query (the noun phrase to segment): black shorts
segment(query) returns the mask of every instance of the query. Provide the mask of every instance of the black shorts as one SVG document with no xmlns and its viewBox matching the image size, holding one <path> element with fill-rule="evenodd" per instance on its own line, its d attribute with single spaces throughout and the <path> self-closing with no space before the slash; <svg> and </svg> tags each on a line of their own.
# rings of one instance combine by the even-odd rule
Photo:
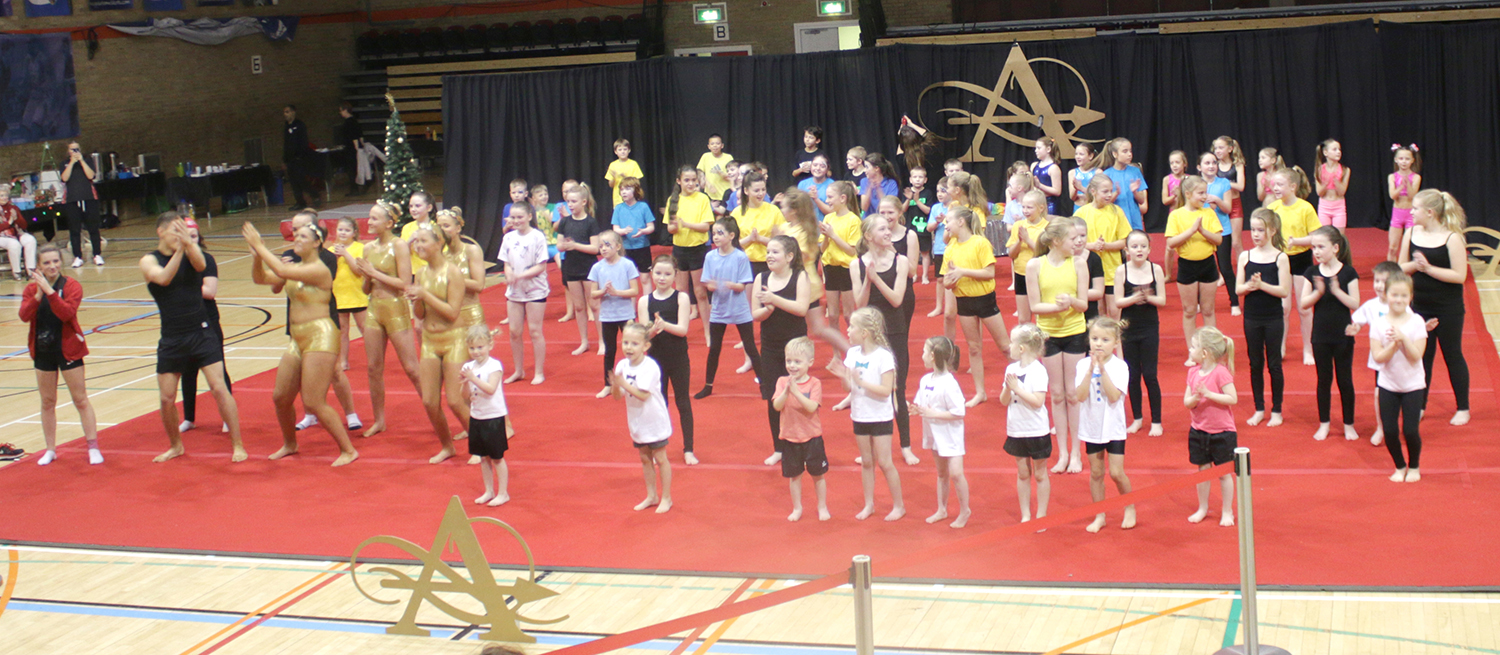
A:
<svg viewBox="0 0 1500 655">
<path fill-rule="evenodd" d="M 932 259 L 934 267 L 934 271 L 939 273 L 941 275 L 942 266 L 945 254 L 939 253 L 932 254 Z"/>
<path fill-rule="evenodd" d="M 670 440 L 668 439 L 663 439 L 655 442 L 645 443 L 636 443 L 632 440 L 632 447 L 638 449 L 645 447 L 653 451 L 659 450 L 666 447 Z"/>
<path fill-rule="evenodd" d="M 1077 334 L 1063 337 L 1050 337 L 1045 340 L 1044 349 L 1044 357 L 1050 357 L 1062 353 L 1077 355 L 1088 353 L 1088 334 L 1086 330 Z"/>
<path fill-rule="evenodd" d="M 1292 275 L 1296 277 L 1301 277 L 1302 273 L 1312 266 L 1313 262 L 1312 252 L 1309 249 L 1295 255 L 1288 255 L 1289 269 Z"/>
<path fill-rule="evenodd" d="M 350 314 L 365 311 L 367 310 L 367 306 L 361 306 L 359 307 L 343 308 L 339 308 L 338 311 L 341 314 Z"/>
<path fill-rule="evenodd" d="M 1051 438 L 1047 436 L 1029 437 L 1011 437 L 1007 436 L 1002 448 L 1006 453 L 1018 458 L 1027 458 L 1035 460 L 1047 460 L 1052 454 L 1053 447 Z"/>
<path fill-rule="evenodd" d="M 1209 464 L 1217 465 L 1233 461 L 1234 457 L 1234 451 L 1237 445 L 1237 433 L 1233 431 L 1210 433 L 1190 428 L 1188 443 L 1189 458 L 1191 463 L 1198 466 Z"/>
<path fill-rule="evenodd" d="M 84 360 L 66 360 L 60 348 L 52 351 L 38 351 L 34 357 L 34 369 L 39 371 L 56 372 L 75 369 L 84 366 Z"/>
<path fill-rule="evenodd" d="M 826 291 L 852 291 L 852 280 L 849 268 L 844 266 L 825 265 L 823 266 L 824 276 L 824 287 Z"/>
<path fill-rule="evenodd" d="M 1013 282 L 1015 289 L 1014 295 L 1018 296 L 1024 296 L 1028 295 L 1026 277 L 1024 273 L 1013 273 Z"/>
<path fill-rule="evenodd" d="M 213 329 L 205 325 L 199 329 L 183 334 L 161 337 L 158 342 L 156 371 L 157 375 L 168 374 L 186 374 L 223 361 L 224 357 L 222 341 Z"/>
<path fill-rule="evenodd" d="M 893 423 L 891 420 L 868 422 L 853 421 L 853 431 L 856 436 L 889 436 L 893 434 Z"/>
<path fill-rule="evenodd" d="M 1201 260 L 1192 260 L 1179 257 L 1177 261 L 1178 266 L 1176 278 L 1176 282 L 1180 284 L 1209 283 L 1215 283 L 1219 277 L 1216 258 L 1211 256 Z"/>
<path fill-rule="evenodd" d="M 1122 439 L 1100 444 L 1084 442 L 1086 454 L 1090 455 L 1101 452 L 1105 452 L 1109 454 L 1123 456 L 1125 453 L 1125 447 L 1126 441 Z"/>
<path fill-rule="evenodd" d="M 625 250 L 625 256 L 635 264 L 639 272 L 643 274 L 649 273 L 652 263 L 651 248 L 648 246 L 642 248 Z"/>
<path fill-rule="evenodd" d="M 502 416 L 491 419 L 479 419 L 471 417 L 468 426 L 468 448 L 470 456 L 478 456 L 493 459 L 503 459 L 505 453 L 508 449 L 507 425 L 508 417 Z"/>
<path fill-rule="evenodd" d="M 781 470 L 784 478 L 796 478 L 804 472 L 816 477 L 826 474 L 829 468 L 823 437 L 819 436 L 802 443 L 782 442 L 782 451 Z"/>
<path fill-rule="evenodd" d="M 919 247 L 919 251 L 922 253 L 931 254 L 933 243 L 933 234 L 924 230 L 917 232 Z"/>
<path fill-rule="evenodd" d="M 588 279 L 588 271 L 581 274 L 574 274 L 564 269 L 562 272 L 562 278 L 565 284 L 575 282 L 586 282 Z"/>
<path fill-rule="evenodd" d="M 710 246 L 706 243 L 695 246 L 673 246 L 673 255 L 676 260 L 679 271 L 689 272 L 703 269 L 704 260 Z"/>
<path fill-rule="evenodd" d="M 990 293 L 985 295 L 968 297 L 962 296 L 955 296 L 956 314 L 961 317 L 976 317 L 980 319 L 986 319 L 1000 313 L 994 294 Z"/>
</svg>

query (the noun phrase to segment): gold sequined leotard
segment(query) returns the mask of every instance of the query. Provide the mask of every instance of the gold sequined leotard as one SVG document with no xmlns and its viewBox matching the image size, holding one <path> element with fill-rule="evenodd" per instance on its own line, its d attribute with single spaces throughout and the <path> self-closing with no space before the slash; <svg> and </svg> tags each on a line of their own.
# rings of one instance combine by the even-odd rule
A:
<svg viewBox="0 0 1500 655">
<path fill-rule="evenodd" d="M 446 363 L 461 365 L 467 360 L 467 356 L 464 329 L 460 324 L 449 321 L 434 311 L 428 311 L 424 317 L 421 350 L 421 359 L 438 359 Z M 446 299 L 448 292 L 450 266 L 428 266 L 416 274 L 416 282 L 425 290 L 435 296 Z"/>
<path fill-rule="evenodd" d="M 410 307 L 407 300 L 400 296 L 385 298 L 379 298 L 372 295 L 368 302 L 366 329 L 378 329 L 389 335 L 399 333 L 410 329 L 412 324 Z M 375 269 L 388 276 L 398 277 L 399 269 L 393 241 L 389 244 L 382 244 L 378 239 L 369 243 L 364 250 L 364 257 Z"/>
</svg>

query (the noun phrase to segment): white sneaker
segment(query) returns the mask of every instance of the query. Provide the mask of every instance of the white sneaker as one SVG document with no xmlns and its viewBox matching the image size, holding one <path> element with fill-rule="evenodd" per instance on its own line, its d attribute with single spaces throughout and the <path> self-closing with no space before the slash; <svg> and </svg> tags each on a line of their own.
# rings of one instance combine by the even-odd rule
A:
<svg viewBox="0 0 1500 655">
<path fill-rule="evenodd" d="M 194 422 L 185 420 L 179 424 L 179 433 L 185 432 L 191 430 L 194 426 Z"/>
<path fill-rule="evenodd" d="M 103 463 L 104 459 L 102 453 L 96 448 L 88 448 L 89 463 L 92 465 L 98 465 Z"/>
<path fill-rule="evenodd" d="M 221 432 L 222 433 L 229 433 L 230 431 L 229 426 L 228 426 L 226 421 L 226 423 L 222 423 Z"/>
<path fill-rule="evenodd" d="M 82 267 L 83 263 L 83 259 L 76 256 L 72 263 L 71 268 L 78 268 Z"/>
<path fill-rule="evenodd" d="M 303 430 L 318 425 L 318 420 L 316 416 L 311 414 L 306 414 L 295 426 L 296 430 Z"/>
<path fill-rule="evenodd" d="M 105 261 L 101 255 L 94 255 L 93 261 L 96 266 L 105 266 Z"/>
<path fill-rule="evenodd" d="M 363 427 L 362 422 L 357 414 L 358 413 L 351 413 L 346 416 L 346 423 L 347 429 L 352 431 L 357 430 L 361 430 Z"/>
</svg>

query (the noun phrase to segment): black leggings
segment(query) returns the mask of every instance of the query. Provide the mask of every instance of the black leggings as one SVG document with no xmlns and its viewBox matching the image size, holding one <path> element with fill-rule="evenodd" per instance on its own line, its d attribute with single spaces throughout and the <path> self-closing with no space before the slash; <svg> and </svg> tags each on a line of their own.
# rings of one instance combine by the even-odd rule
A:
<svg viewBox="0 0 1500 655">
<path fill-rule="evenodd" d="M 724 337 L 728 324 L 710 322 L 710 342 L 705 377 L 705 384 L 710 386 L 714 384 Z M 735 325 L 746 353 L 758 378 L 762 371 L 761 356 L 755 345 L 754 326 L 753 321 Z"/>
<path fill-rule="evenodd" d="M 691 403 L 690 374 L 690 360 L 685 345 L 677 347 L 653 348 L 650 354 L 657 362 L 662 371 L 661 382 L 662 398 L 666 399 L 669 386 L 672 388 L 682 431 L 684 453 L 694 453 L 694 422 Z"/>
<path fill-rule="evenodd" d="M 1145 338 L 1124 341 L 1122 347 L 1124 359 L 1129 368 L 1127 389 L 1134 419 L 1141 420 L 1143 415 L 1141 386 L 1144 381 L 1150 405 L 1153 424 L 1160 423 L 1162 419 L 1162 403 L 1160 387 L 1157 374 L 1159 355 L 1159 333 Z"/>
<path fill-rule="evenodd" d="M 888 342 L 893 354 L 896 366 L 895 409 L 895 424 L 899 436 L 900 448 L 911 448 L 910 429 L 910 412 L 906 397 L 906 388 L 909 365 L 909 346 L 907 334 L 888 335 Z"/>
<path fill-rule="evenodd" d="M 762 343 L 762 348 L 761 371 L 760 384 L 762 397 L 766 400 L 767 413 L 774 451 L 780 453 L 784 448 L 784 443 L 780 438 L 780 412 L 774 409 L 772 400 L 776 384 L 780 378 L 788 375 L 785 365 L 785 352 L 786 342 Z"/>
<path fill-rule="evenodd" d="M 1425 400 L 1425 389 L 1402 393 L 1394 392 L 1379 387 L 1379 410 L 1387 448 L 1397 469 L 1419 469 L 1422 443 L 1419 434 L 1422 405 Z M 1403 457 L 1401 437 L 1404 432 L 1409 457 Z M 1401 422 L 1398 431 L 1398 418 Z"/>
<path fill-rule="evenodd" d="M 1469 370 L 1462 351 L 1462 336 L 1465 313 L 1461 312 L 1431 315 L 1422 314 L 1423 317 L 1440 319 L 1437 327 L 1428 333 L 1429 339 L 1423 358 L 1427 390 L 1431 388 L 1434 364 L 1438 350 L 1441 349 L 1458 411 L 1469 411 Z M 1426 403 L 1424 391 L 1423 409 Z"/>
<path fill-rule="evenodd" d="M 1231 307 L 1240 307 L 1240 297 L 1235 291 L 1236 273 L 1232 250 L 1232 235 L 1225 235 L 1216 250 L 1216 254 L 1219 273 L 1223 278 L 1225 283 L 1224 287 L 1227 291 Z"/>
<path fill-rule="evenodd" d="M 628 321 L 604 321 L 602 325 L 602 336 L 605 349 L 603 360 L 604 384 L 609 385 L 616 358 L 619 338 L 619 334 Z"/>
<path fill-rule="evenodd" d="M 181 390 L 183 398 L 183 410 L 182 419 L 189 422 L 196 422 L 196 407 L 197 385 L 199 370 L 195 368 L 181 375 Z M 233 394 L 232 383 L 226 365 L 223 370 L 223 378 L 229 392 Z"/>
<path fill-rule="evenodd" d="M 1280 346 L 1285 329 L 1285 325 L 1280 317 L 1272 319 L 1253 319 L 1247 317 L 1244 322 L 1244 331 L 1250 368 L 1251 392 L 1256 412 L 1265 411 L 1264 396 L 1264 370 L 1269 367 L 1273 413 L 1281 413 L 1285 385 Z"/>
<path fill-rule="evenodd" d="M 68 222 L 72 252 L 76 258 L 82 258 L 82 234 L 85 229 L 89 232 L 94 256 L 102 256 L 103 246 L 100 230 L 101 224 L 101 219 L 98 201 L 92 199 L 69 202 L 65 205 L 65 212 Z"/>
<path fill-rule="evenodd" d="M 1354 424 L 1355 398 L 1352 377 L 1352 364 L 1354 348 L 1354 340 L 1350 337 L 1334 343 L 1312 343 L 1317 375 L 1317 401 L 1320 423 L 1329 423 L 1331 411 L 1331 389 L 1335 373 L 1338 377 L 1343 423 L 1348 426 Z"/>
</svg>

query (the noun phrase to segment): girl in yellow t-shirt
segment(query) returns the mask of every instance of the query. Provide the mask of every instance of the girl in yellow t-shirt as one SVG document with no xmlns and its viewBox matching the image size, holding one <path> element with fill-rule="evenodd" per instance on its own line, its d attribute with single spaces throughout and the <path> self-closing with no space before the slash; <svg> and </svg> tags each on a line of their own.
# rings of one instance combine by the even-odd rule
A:
<svg viewBox="0 0 1500 655">
<path fill-rule="evenodd" d="M 1029 304 L 1037 325 L 1048 337 L 1042 360 L 1048 374 L 1053 419 L 1056 430 L 1059 459 L 1051 471 L 1057 473 L 1082 471 L 1079 436 L 1079 405 L 1073 394 L 1064 392 L 1067 384 L 1089 347 L 1084 314 L 1088 307 L 1087 297 L 1089 278 L 1086 258 L 1073 256 L 1075 240 L 1081 244 L 1087 237 L 1067 219 L 1051 222 L 1038 238 L 1036 254 L 1027 264 L 1026 271 Z"/>
<path fill-rule="evenodd" d="M 1028 293 L 1025 276 L 1026 265 L 1034 257 L 1037 245 L 1036 239 L 1048 224 L 1046 209 L 1045 196 L 1041 191 L 1034 190 L 1024 194 L 1020 200 L 1023 219 L 1012 224 L 1006 245 L 1011 261 L 1013 284 L 1017 301 L 1017 314 L 1019 323 L 1031 323 L 1031 315 L 1029 304 L 1025 299 Z"/>
<path fill-rule="evenodd" d="M 1313 265 L 1310 234 L 1322 226 L 1312 205 L 1303 199 L 1311 190 L 1306 176 L 1299 167 L 1277 169 L 1270 176 L 1271 191 L 1265 206 L 1276 213 L 1281 222 L 1282 234 L 1285 240 L 1290 272 L 1296 282 L 1293 289 L 1296 297 L 1284 301 L 1286 318 L 1282 346 L 1284 352 L 1285 334 L 1289 329 L 1290 302 L 1297 301 L 1303 347 L 1303 364 L 1309 366 L 1314 365 L 1311 341 L 1312 321 L 1312 308 L 1302 309 L 1300 301 L 1302 296 L 1312 291 L 1311 286 L 1300 275 Z"/>
<path fill-rule="evenodd" d="M 348 355 L 351 323 L 357 325 L 363 336 L 365 311 L 369 303 L 368 295 L 363 291 L 364 278 L 357 271 L 355 261 L 363 257 L 364 245 L 358 241 L 359 226 L 352 217 L 340 217 L 335 233 L 336 241 L 332 251 L 339 256 L 337 269 L 332 288 L 339 314 L 342 348 L 339 355 L 339 365 L 342 370 L 348 370 Z"/>
<path fill-rule="evenodd" d="M 1115 272 L 1121 262 L 1123 251 L 1132 228 L 1127 217 L 1115 202 L 1119 193 L 1112 179 L 1107 176 L 1092 177 L 1084 193 L 1085 205 L 1075 210 L 1075 216 L 1084 219 L 1087 226 L 1087 250 L 1098 253 L 1104 273 L 1105 293 L 1104 298 L 1105 314 L 1114 317 L 1119 317 L 1113 290 Z"/>
<path fill-rule="evenodd" d="M 980 221 L 968 207 L 958 206 L 944 216 L 949 241 L 940 272 L 944 288 L 953 290 L 959 326 L 964 335 L 970 358 L 970 366 L 976 393 L 965 403 L 968 408 L 987 401 L 984 377 L 981 324 L 1004 354 L 1009 352 L 1009 332 L 995 298 L 996 259 L 989 241 L 975 233 L 971 226 Z"/>
<path fill-rule="evenodd" d="M 1205 205 L 1208 199 L 1207 184 L 1201 176 L 1188 176 L 1182 183 L 1178 193 L 1177 208 L 1170 213 L 1165 233 L 1167 246 L 1177 251 L 1176 280 L 1183 307 L 1183 336 L 1190 342 L 1197 329 L 1195 317 L 1201 313 L 1205 327 L 1215 327 L 1214 303 L 1219 275 L 1215 257 L 1218 245 L 1223 241 L 1222 226 L 1215 212 Z"/>
<path fill-rule="evenodd" d="M 820 242 L 821 234 L 813 196 L 794 187 L 782 193 L 779 205 L 786 222 L 782 231 L 782 236 L 789 236 L 798 243 L 804 271 L 810 290 L 809 310 L 806 315 L 807 333 L 834 347 L 837 352 L 844 352 L 850 347 L 844 334 L 830 326 L 824 311 L 820 308 L 825 294 L 819 263 L 821 256 Z"/>
<path fill-rule="evenodd" d="M 849 267 L 857 254 L 856 250 L 863 236 L 863 222 L 858 214 L 855 203 L 858 199 L 853 185 L 846 181 L 838 181 L 829 186 L 827 193 L 828 203 L 834 212 L 826 215 L 819 228 L 823 238 L 823 251 L 824 285 L 828 303 L 827 311 L 829 324 L 837 331 L 842 317 L 851 314 L 855 308 Z"/>
</svg>

